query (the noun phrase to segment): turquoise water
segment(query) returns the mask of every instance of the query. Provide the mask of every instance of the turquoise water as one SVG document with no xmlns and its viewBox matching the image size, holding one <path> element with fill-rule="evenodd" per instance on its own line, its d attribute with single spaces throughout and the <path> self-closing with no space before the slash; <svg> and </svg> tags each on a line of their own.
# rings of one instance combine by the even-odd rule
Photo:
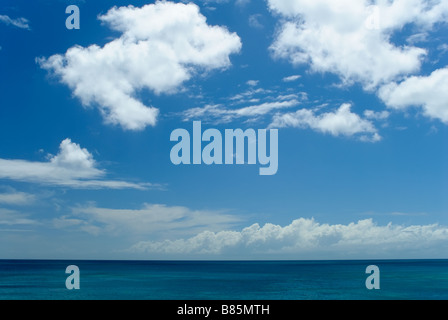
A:
<svg viewBox="0 0 448 320">
<path fill-rule="evenodd" d="M 126 261 L 55 261 L 33 260 L 0 260 L 0 300 L 13 299 L 80 299 L 95 300 L 112 299 L 125 300 L 129 299 L 168 300 L 325 300 L 333 299 L 351 300 L 400 299 L 448 299 L 448 260 L 404 260 L 364 261 L 284 261 L 256 262 L 211 262 Z M 381 290 L 367 290 L 365 285 L 366 277 L 365 270 L 368 265 L 377 265 L 380 269 Z M 69 275 L 64 273 L 67 265 L 77 265 L 80 270 L 80 290 L 66 290 L 65 281 Z"/>
</svg>

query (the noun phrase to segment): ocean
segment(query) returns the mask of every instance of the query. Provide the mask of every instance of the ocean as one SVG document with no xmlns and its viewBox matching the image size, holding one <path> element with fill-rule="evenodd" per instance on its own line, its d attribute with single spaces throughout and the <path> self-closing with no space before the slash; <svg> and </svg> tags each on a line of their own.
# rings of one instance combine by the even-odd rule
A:
<svg viewBox="0 0 448 320">
<path fill-rule="evenodd" d="M 194 261 L 67 261 L 45 260 L 0 260 L 0 300 L 208 300 L 444 300 L 448 299 L 448 260 L 394 260 L 364 261 Z M 71 275 L 65 273 L 68 265 L 76 265 L 79 269 L 79 290 L 67 290 L 66 279 Z M 367 289 L 366 280 L 369 276 L 365 269 L 370 265 L 376 265 L 379 269 L 379 281 L 380 289 Z"/>
</svg>

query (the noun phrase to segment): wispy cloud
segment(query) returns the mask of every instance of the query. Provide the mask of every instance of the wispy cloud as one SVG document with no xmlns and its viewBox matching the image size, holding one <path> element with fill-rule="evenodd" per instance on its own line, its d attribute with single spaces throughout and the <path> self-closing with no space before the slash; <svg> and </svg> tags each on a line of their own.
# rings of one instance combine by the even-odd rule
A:
<svg viewBox="0 0 448 320">
<path fill-rule="evenodd" d="M 261 29 L 264 27 L 260 20 L 263 18 L 263 15 L 259 14 L 252 14 L 254 15 L 250 15 L 248 20 L 249 24 L 252 28 Z"/>
<path fill-rule="evenodd" d="M 45 162 L 36 162 L 24 160 L 20 160 L 0 159 L 0 179 L 7 179 L 19 181 L 82 189 L 99 189 L 103 188 L 118 189 L 145 189 L 153 185 L 145 183 L 141 184 L 123 181 L 103 179 L 106 175 L 106 171 L 97 168 L 96 163 L 92 156 L 87 149 L 81 147 L 69 139 L 65 139 L 60 145 L 59 154 L 50 157 L 49 161 Z"/>
<path fill-rule="evenodd" d="M 233 0 L 198 0 L 204 3 L 205 5 L 214 4 L 220 4 L 227 3 L 231 1 L 233 2 Z M 251 0 L 235 0 L 234 3 L 239 6 L 244 6 L 248 4 Z M 189 2 L 189 0 L 181 0 L 184 2 Z"/>
<path fill-rule="evenodd" d="M 7 25 L 11 25 L 16 27 L 18 28 L 30 30 L 29 21 L 26 19 L 22 17 L 13 19 L 6 15 L 0 15 L 0 22 L 1 22 Z"/>
<path fill-rule="evenodd" d="M 385 120 L 389 118 L 390 114 L 390 112 L 386 111 L 380 111 L 366 110 L 364 111 L 364 115 L 367 119 L 378 120 Z"/>
<path fill-rule="evenodd" d="M 38 225 L 39 223 L 38 221 L 30 219 L 27 215 L 19 213 L 13 210 L 9 210 L 0 208 L 0 226 L 4 226 L 25 225 Z"/>
<path fill-rule="evenodd" d="M 296 81 L 302 77 L 299 75 L 293 75 L 291 76 L 290 76 L 283 78 L 283 82 L 292 82 Z"/>
<path fill-rule="evenodd" d="M 290 108 L 299 105 L 299 101 L 295 99 L 283 101 L 269 102 L 240 108 L 232 109 L 219 105 L 208 105 L 204 107 L 188 109 L 182 113 L 183 121 L 201 120 L 213 123 L 226 123 L 243 118 L 247 120 L 254 121 L 258 118 L 280 109 Z"/>
<path fill-rule="evenodd" d="M 12 191 L 13 192 L 1 193 L 0 196 L 0 204 L 13 205 L 29 205 L 35 202 L 36 198 L 34 195 L 22 192 Z"/>
<path fill-rule="evenodd" d="M 204 230 L 219 230 L 231 226 L 240 221 L 240 218 L 218 211 L 196 210 L 192 210 L 186 207 L 178 206 L 170 206 L 158 204 L 144 204 L 142 208 L 138 209 L 121 209 L 101 208 L 94 205 L 83 207 L 74 208 L 71 215 L 61 217 L 53 220 L 53 225 L 58 228 L 72 228 L 93 234 L 122 234 L 143 235 L 154 234 L 165 235 L 168 233 L 173 232 L 184 234 L 191 234 L 195 232 L 200 232 Z"/>
<path fill-rule="evenodd" d="M 273 91 L 269 89 L 259 88 L 250 88 L 250 89 L 240 93 L 234 95 L 229 98 L 229 100 L 234 101 L 241 102 L 245 103 L 248 99 L 252 99 L 257 96 L 264 96 L 268 94 L 273 93 Z"/>
</svg>

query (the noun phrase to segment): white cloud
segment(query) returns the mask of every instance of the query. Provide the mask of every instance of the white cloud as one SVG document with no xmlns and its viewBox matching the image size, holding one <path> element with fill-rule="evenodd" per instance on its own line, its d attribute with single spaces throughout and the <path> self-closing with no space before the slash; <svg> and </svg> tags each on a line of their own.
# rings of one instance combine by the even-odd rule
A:
<svg viewBox="0 0 448 320">
<path fill-rule="evenodd" d="M 290 76 L 283 78 L 283 82 L 293 82 L 301 78 L 301 76 L 299 75 L 294 75 Z"/>
<path fill-rule="evenodd" d="M 410 36 L 406 39 L 407 42 L 411 44 L 416 44 L 422 42 L 427 42 L 428 40 L 428 33 L 424 32 L 420 32 L 422 33 L 417 33 Z"/>
<path fill-rule="evenodd" d="M 448 44 L 445 43 L 440 45 L 437 48 L 437 50 L 441 51 L 440 52 L 440 54 L 446 54 L 444 53 L 448 52 Z"/>
<path fill-rule="evenodd" d="M 264 15 L 258 14 L 254 14 L 249 16 L 249 26 L 253 27 L 251 28 L 261 29 L 264 27 L 260 20 L 263 16 Z"/>
<path fill-rule="evenodd" d="M 73 143 L 70 139 L 66 139 L 61 142 L 60 147 L 59 153 L 55 156 L 50 159 L 50 161 L 54 166 L 58 167 L 73 168 L 77 169 L 77 175 L 88 178 L 93 177 L 100 175 L 100 171 L 94 169 L 95 165 L 95 162 L 91 153 L 85 148 L 81 148 L 79 144 Z M 82 172 L 85 170 L 85 173 Z"/>
<path fill-rule="evenodd" d="M 133 6 L 114 8 L 98 18 L 112 29 L 123 33 L 120 37 L 101 47 L 94 45 L 86 48 L 78 46 L 70 48 L 65 55 L 54 55 L 46 59 L 37 59 L 42 67 L 53 72 L 67 85 L 72 89 L 74 95 L 80 99 L 83 105 L 88 106 L 93 104 L 97 105 L 107 123 L 119 125 L 128 130 L 140 130 L 149 125 L 155 125 L 160 110 L 152 106 L 148 106 L 134 96 L 142 89 L 148 89 L 156 94 L 175 92 L 185 82 L 198 72 L 225 68 L 231 65 L 229 55 L 239 52 L 241 47 L 240 38 L 234 33 L 230 33 L 225 27 L 209 26 L 195 4 L 174 3 L 166 1 L 157 1 L 156 3 L 137 8 Z"/>
<path fill-rule="evenodd" d="M 448 228 L 437 224 L 405 226 L 389 224 L 384 226 L 379 226 L 370 219 L 344 225 L 339 224 L 333 225 L 319 223 L 312 219 L 301 218 L 284 227 L 268 223 L 261 227 L 258 223 L 239 231 L 221 231 L 217 232 L 205 231 L 187 239 L 169 240 L 159 242 L 149 241 L 138 242 L 129 249 L 134 252 L 151 254 L 160 253 L 164 254 L 205 255 L 234 255 L 270 258 L 284 255 L 290 258 L 299 259 L 313 257 L 327 258 L 332 257 L 354 257 L 358 258 L 379 257 L 392 257 L 397 258 L 416 251 L 425 254 L 429 250 L 437 250 L 441 253 L 448 243 Z"/>
<path fill-rule="evenodd" d="M 18 225 L 34 225 L 38 224 L 38 222 L 34 220 L 29 219 L 26 215 L 22 214 L 19 213 L 13 210 L 1 209 L 0 207 L 0 226 L 7 225 L 7 226 Z"/>
<path fill-rule="evenodd" d="M 2 22 L 7 25 L 11 25 L 16 27 L 18 28 L 30 30 L 29 21 L 26 19 L 22 17 L 13 19 L 6 15 L 0 15 L 0 22 Z"/>
<path fill-rule="evenodd" d="M 393 83 L 383 86 L 379 91 L 379 96 L 389 108 L 404 110 L 411 107 L 421 107 L 425 115 L 431 118 L 440 120 L 448 125 L 448 67 L 445 68 L 436 70 L 430 76 L 414 76 L 407 79 L 400 83 Z"/>
<path fill-rule="evenodd" d="M 299 101 L 294 99 L 294 100 L 283 101 L 268 103 L 264 103 L 260 105 L 250 106 L 242 108 L 235 110 L 234 111 L 237 116 L 254 116 L 263 115 L 268 113 L 274 110 L 293 107 L 298 105 Z"/>
<path fill-rule="evenodd" d="M 257 86 L 259 82 L 258 80 L 249 80 L 248 82 L 247 80 L 247 85 L 252 86 Z"/>
<path fill-rule="evenodd" d="M 86 232 L 94 234 L 106 233 L 113 234 L 126 234 L 139 235 L 143 234 L 147 235 L 156 233 L 165 235 L 169 232 L 185 233 L 189 234 L 206 230 L 217 230 L 228 227 L 241 220 L 237 217 L 220 212 L 201 210 L 192 210 L 188 208 L 179 206 L 169 206 L 157 204 L 145 204 L 143 208 L 134 210 L 130 209 L 118 209 L 100 208 L 93 205 L 74 209 L 72 216 L 66 216 L 53 220 L 54 227 L 61 228 L 74 227 Z"/>
<path fill-rule="evenodd" d="M 293 64 L 309 64 L 313 72 L 328 72 L 338 75 L 346 85 L 355 82 L 361 83 L 365 89 L 372 90 L 378 86 L 396 79 L 420 71 L 422 58 L 428 53 L 424 49 L 413 46 L 398 46 L 392 43 L 391 39 L 395 32 L 399 31 L 408 24 L 412 24 L 421 31 L 431 30 L 437 22 L 446 22 L 448 15 L 448 3 L 444 0 L 429 1 L 423 0 L 376 0 L 377 11 L 371 10 L 371 1 L 349 0 L 338 1 L 328 0 L 309 1 L 305 0 L 268 0 L 269 8 L 283 17 L 281 28 L 271 48 L 275 57 L 288 59 Z M 372 19 L 378 19 L 378 26 L 369 27 L 368 22 Z"/>
<path fill-rule="evenodd" d="M 0 204 L 13 205 L 27 205 L 31 204 L 35 201 L 35 197 L 34 195 L 22 192 L 13 191 L 13 192 L 4 193 L 0 194 Z"/>
<path fill-rule="evenodd" d="M 202 2 L 206 5 L 213 3 L 221 4 L 223 3 L 227 3 L 231 0 L 197 0 Z M 244 6 L 248 4 L 251 0 L 235 0 L 235 4 L 239 6 Z M 181 0 L 184 2 L 189 2 L 192 0 Z"/>
<path fill-rule="evenodd" d="M 240 118 L 246 118 L 252 120 L 270 113 L 276 110 L 293 107 L 298 105 L 299 101 L 295 99 L 284 101 L 267 102 L 236 109 L 231 109 L 218 105 L 208 105 L 204 107 L 193 108 L 185 111 L 182 114 L 184 121 L 198 120 L 198 119 L 215 123 L 227 123 Z"/>
<path fill-rule="evenodd" d="M 365 110 L 364 113 L 365 118 L 375 120 L 385 120 L 389 118 L 390 114 L 390 112 L 386 111 L 381 111 Z"/>
<path fill-rule="evenodd" d="M 133 189 L 145 189 L 150 184 L 138 184 L 124 181 L 104 180 L 106 174 L 105 170 L 98 169 L 92 156 L 85 148 L 81 148 L 78 144 L 74 143 L 69 139 L 65 139 L 60 145 L 59 153 L 51 158 L 46 162 L 37 162 L 21 160 L 0 159 L 0 179 L 7 179 L 26 182 L 37 183 L 75 188 L 88 188 L 97 189 L 101 188 L 122 189 L 130 188 Z"/>
<path fill-rule="evenodd" d="M 343 104 L 339 109 L 334 112 L 323 113 L 318 115 L 317 116 L 313 110 L 305 109 L 301 109 L 293 113 L 279 114 L 275 115 L 270 127 L 275 128 L 289 127 L 302 128 L 309 128 L 319 132 L 330 134 L 334 136 L 345 136 L 349 137 L 353 136 L 357 136 L 360 140 L 374 142 L 381 140 L 381 138 L 372 122 L 361 118 L 359 115 L 351 112 L 351 104 Z"/>
<path fill-rule="evenodd" d="M 235 95 L 229 98 L 231 100 L 235 101 L 244 102 L 248 99 L 250 99 L 254 97 L 254 96 L 268 94 L 268 93 L 272 93 L 272 91 L 268 89 L 258 88 L 252 88 L 246 91 Z"/>
</svg>

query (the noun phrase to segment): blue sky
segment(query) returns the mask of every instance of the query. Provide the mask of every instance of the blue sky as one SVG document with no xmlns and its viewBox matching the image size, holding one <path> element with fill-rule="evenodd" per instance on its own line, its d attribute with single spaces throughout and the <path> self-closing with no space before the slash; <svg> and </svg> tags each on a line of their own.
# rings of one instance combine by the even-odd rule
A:
<svg viewBox="0 0 448 320">
<path fill-rule="evenodd" d="M 329 259 L 372 258 L 445 258 L 448 241 L 447 197 L 448 69 L 448 7 L 444 1 L 316 1 L 294 0 L 161 2 L 147 1 L 4 1 L 0 10 L 0 258 L 167 259 Z M 170 160 L 170 132 L 181 127 L 191 132 L 194 121 L 202 121 L 203 129 L 279 129 L 279 169 L 275 176 L 259 176 L 258 165 L 174 166 Z M 81 14 L 80 30 L 66 30 L 66 6 L 77 3 Z"/>
</svg>

